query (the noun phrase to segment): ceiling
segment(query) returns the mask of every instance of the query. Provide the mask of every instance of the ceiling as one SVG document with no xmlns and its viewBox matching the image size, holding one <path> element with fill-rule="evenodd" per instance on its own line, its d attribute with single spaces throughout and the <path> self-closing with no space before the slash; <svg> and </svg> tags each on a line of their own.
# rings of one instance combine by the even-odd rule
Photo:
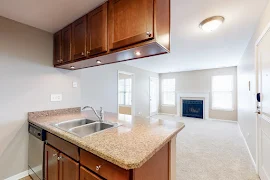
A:
<svg viewBox="0 0 270 180">
<path fill-rule="evenodd" d="M 185 71 L 207 69 L 224 67 L 237 66 L 253 34 L 262 13 L 268 2 L 268 0 L 171 0 L 172 6 L 171 13 L 171 53 L 169 54 L 139 60 L 124 62 L 126 64 L 159 73 L 163 73 Z M 201 21 L 207 18 L 216 15 L 220 15 L 225 17 L 225 22 L 218 30 L 211 33 L 207 33 L 203 31 L 198 27 Z"/>
<path fill-rule="evenodd" d="M 158 73 L 162 73 L 184 71 L 224 67 L 235 66 L 237 65 L 255 29 L 261 14 L 269 1 L 267 0 L 171 0 L 171 53 L 139 60 L 124 62 L 126 64 Z M 56 32 L 75 20 L 104 2 L 104 0 L 47 0 L 43 1 L 31 0 L 25 0 L 21 1 L 15 0 L 0 0 L 0 15 L 8 18 L 52 33 Z M 217 31 L 210 33 L 203 32 L 198 26 L 201 21 L 211 16 L 220 15 L 225 17 L 225 23 Z"/>
<path fill-rule="evenodd" d="M 0 15 L 13 20 L 35 27 L 49 32 L 54 33 L 63 28 L 85 14 L 94 9 L 107 0 L 0 0 Z"/>
</svg>

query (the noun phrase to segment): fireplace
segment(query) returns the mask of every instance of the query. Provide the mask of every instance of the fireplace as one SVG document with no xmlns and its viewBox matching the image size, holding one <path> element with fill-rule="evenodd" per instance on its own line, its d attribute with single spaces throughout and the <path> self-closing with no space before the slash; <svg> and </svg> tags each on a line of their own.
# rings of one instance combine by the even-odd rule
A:
<svg viewBox="0 0 270 180">
<path fill-rule="evenodd" d="M 193 100 L 183 99 L 182 102 L 182 116 L 185 117 L 189 117 L 203 119 L 204 109 L 203 100 Z"/>
<path fill-rule="evenodd" d="M 198 101 L 203 102 L 202 105 L 203 107 L 202 109 L 203 117 L 201 118 L 205 119 L 209 119 L 209 98 L 210 94 L 209 92 L 197 93 L 191 93 L 177 92 L 177 115 L 181 117 L 183 117 L 183 101 L 186 100 L 194 100 Z M 186 115 L 185 117 L 187 117 Z"/>
</svg>

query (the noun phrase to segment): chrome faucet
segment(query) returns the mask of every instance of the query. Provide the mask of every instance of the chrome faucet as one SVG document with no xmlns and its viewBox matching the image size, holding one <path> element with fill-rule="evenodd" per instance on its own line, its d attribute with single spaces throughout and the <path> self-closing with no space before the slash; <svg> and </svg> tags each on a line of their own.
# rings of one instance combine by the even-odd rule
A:
<svg viewBox="0 0 270 180">
<path fill-rule="evenodd" d="M 103 122 L 104 120 L 104 111 L 102 107 L 100 107 L 100 113 L 98 114 L 94 108 L 89 106 L 86 106 L 81 109 L 84 110 L 88 108 L 91 108 L 94 112 L 95 114 L 98 118 L 100 122 Z"/>
</svg>

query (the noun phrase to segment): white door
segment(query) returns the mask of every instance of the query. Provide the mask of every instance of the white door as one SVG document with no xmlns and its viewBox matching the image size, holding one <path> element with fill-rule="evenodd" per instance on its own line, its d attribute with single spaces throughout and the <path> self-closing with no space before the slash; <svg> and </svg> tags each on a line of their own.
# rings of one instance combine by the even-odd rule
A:
<svg viewBox="0 0 270 180">
<path fill-rule="evenodd" d="M 258 92 L 261 93 L 261 102 L 258 102 L 258 118 L 257 116 L 258 122 L 258 167 L 259 173 L 261 180 L 270 180 L 270 32 L 268 32 L 263 38 L 260 42 L 257 47 L 258 79 Z"/>
<path fill-rule="evenodd" d="M 152 116 L 158 113 L 159 99 L 158 97 L 159 93 L 158 78 L 150 77 L 150 116 Z"/>
</svg>

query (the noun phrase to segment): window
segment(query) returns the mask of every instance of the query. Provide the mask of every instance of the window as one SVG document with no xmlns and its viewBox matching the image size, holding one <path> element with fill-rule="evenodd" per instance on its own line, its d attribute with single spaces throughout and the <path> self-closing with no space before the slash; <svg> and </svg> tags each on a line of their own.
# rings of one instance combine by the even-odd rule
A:
<svg viewBox="0 0 270 180">
<path fill-rule="evenodd" d="M 131 101 L 132 97 L 131 92 L 132 94 L 131 90 L 132 86 L 132 79 L 128 78 L 130 79 L 120 79 L 119 82 L 119 91 L 118 89 L 119 94 L 118 99 L 119 97 L 119 105 L 122 105 L 131 106 Z"/>
<path fill-rule="evenodd" d="M 175 104 L 175 79 L 163 79 L 162 84 L 162 104 L 165 105 L 170 105 L 174 106 Z"/>
<path fill-rule="evenodd" d="M 231 75 L 226 75 L 224 76 L 213 76 L 212 79 L 212 109 L 218 109 L 229 110 L 233 110 L 233 76 Z"/>
</svg>

